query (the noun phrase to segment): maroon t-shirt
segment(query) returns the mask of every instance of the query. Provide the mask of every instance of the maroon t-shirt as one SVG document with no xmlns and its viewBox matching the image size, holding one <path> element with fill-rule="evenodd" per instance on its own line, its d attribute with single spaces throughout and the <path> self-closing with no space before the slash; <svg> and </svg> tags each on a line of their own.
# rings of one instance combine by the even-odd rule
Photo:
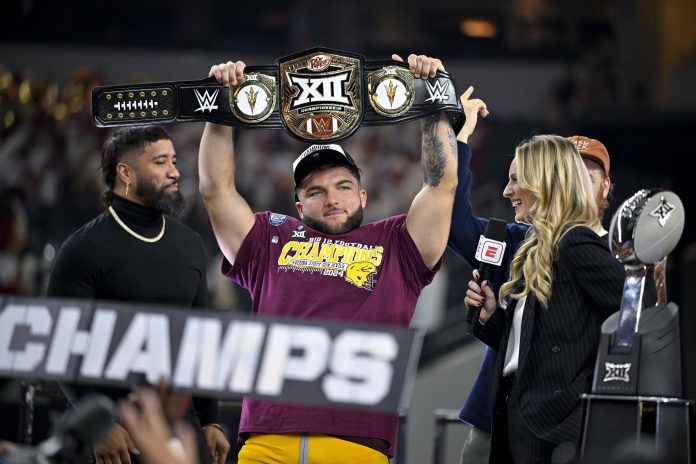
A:
<svg viewBox="0 0 696 464">
<path fill-rule="evenodd" d="M 222 267 L 223 274 L 249 291 L 253 300 L 253 312 L 266 316 L 278 316 L 406 326 L 410 323 L 421 289 L 430 283 L 440 264 L 431 270 L 426 267 L 416 246 L 406 229 L 406 215 L 401 215 L 365 225 L 346 234 L 329 235 L 318 232 L 294 218 L 274 213 L 256 213 L 256 222 L 240 247 L 233 266 L 224 259 Z M 239 435 L 251 433 L 315 433 L 383 439 L 389 446 L 388 455 L 393 455 L 398 415 L 309 406 L 298 406 L 267 401 L 244 399 Z"/>
</svg>

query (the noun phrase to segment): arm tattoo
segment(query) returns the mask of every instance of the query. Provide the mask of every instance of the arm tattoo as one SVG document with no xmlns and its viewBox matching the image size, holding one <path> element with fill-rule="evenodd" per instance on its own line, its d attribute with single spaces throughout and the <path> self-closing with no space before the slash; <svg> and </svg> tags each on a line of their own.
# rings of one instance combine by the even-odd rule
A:
<svg viewBox="0 0 696 464">
<path fill-rule="evenodd" d="M 447 127 L 447 136 L 449 145 L 452 152 L 453 153 L 457 153 L 457 142 L 455 133 L 453 129 L 449 124 Z"/>
<path fill-rule="evenodd" d="M 438 124 L 440 118 L 440 114 L 436 114 L 422 119 L 422 165 L 424 176 L 424 181 L 428 186 L 437 187 L 444 175 L 444 171 L 447 160 L 447 156 L 443 142 L 437 134 Z M 451 128 L 448 127 L 448 141 L 453 151 L 456 149 L 456 139 Z"/>
</svg>

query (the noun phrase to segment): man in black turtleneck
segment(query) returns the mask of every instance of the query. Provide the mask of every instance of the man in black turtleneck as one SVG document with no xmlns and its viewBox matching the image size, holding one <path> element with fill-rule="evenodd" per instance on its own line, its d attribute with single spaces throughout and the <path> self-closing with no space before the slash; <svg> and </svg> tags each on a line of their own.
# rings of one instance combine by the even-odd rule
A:
<svg viewBox="0 0 696 464">
<path fill-rule="evenodd" d="M 206 262 L 202 240 L 198 234 L 173 218 L 183 208 L 183 197 L 178 189 L 179 173 L 176 167 L 176 155 L 171 139 L 165 130 L 158 126 L 140 126 L 119 129 L 103 146 L 101 169 L 107 188 L 101 198 L 107 210 L 72 234 L 61 247 L 49 280 L 47 296 L 145 302 L 207 308 Z M 195 397 L 188 418 L 198 430 L 201 463 L 211 462 L 211 456 L 216 464 L 223 464 L 230 446 L 218 425 L 217 401 Z M 124 428 L 116 423 L 107 438 L 93 450 L 97 464 L 115 464 L 137 462 L 138 451 Z M 98 391 L 115 399 L 127 396 L 128 391 L 95 387 L 61 385 L 71 404 L 88 392 Z"/>
</svg>

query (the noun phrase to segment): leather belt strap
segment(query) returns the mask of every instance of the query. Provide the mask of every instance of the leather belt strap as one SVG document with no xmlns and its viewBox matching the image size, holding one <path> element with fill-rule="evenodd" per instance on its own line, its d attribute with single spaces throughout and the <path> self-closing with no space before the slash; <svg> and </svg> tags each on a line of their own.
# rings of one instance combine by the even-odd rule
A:
<svg viewBox="0 0 696 464">
<path fill-rule="evenodd" d="M 340 140 L 349 136 L 361 126 L 396 124 L 446 111 L 456 134 L 465 121 L 454 81 L 447 72 L 438 71 L 435 76 L 426 80 L 413 78 L 407 64 L 393 61 L 366 61 L 362 55 L 321 48 L 315 48 L 282 58 L 273 66 L 247 66 L 243 79 L 235 86 L 228 88 L 221 85 L 213 78 L 198 80 L 103 86 L 94 88 L 92 94 L 93 122 L 100 127 L 124 126 L 137 124 L 206 121 L 232 126 L 266 129 L 284 129 L 295 138 L 307 142 Z"/>
</svg>

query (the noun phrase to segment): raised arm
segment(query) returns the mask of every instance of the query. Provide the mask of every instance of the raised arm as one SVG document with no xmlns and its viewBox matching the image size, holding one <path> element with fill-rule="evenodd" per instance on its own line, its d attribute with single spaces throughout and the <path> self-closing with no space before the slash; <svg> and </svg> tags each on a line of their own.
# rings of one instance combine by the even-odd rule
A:
<svg viewBox="0 0 696 464">
<path fill-rule="evenodd" d="M 432 269 L 440 259 L 446 247 L 450 226 L 454 193 L 457 183 L 457 167 L 456 138 L 445 114 L 441 113 L 422 119 L 422 164 L 424 179 L 424 185 L 413 201 L 407 216 L 406 227 L 417 247 L 426 266 Z M 440 60 L 422 55 L 411 54 L 408 58 L 409 68 L 416 78 L 434 77 L 438 70 L 445 70 Z M 398 55 L 392 55 L 393 60 L 403 61 Z"/>
<path fill-rule="evenodd" d="M 253 212 L 248 204 L 236 189 L 234 178 L 235 174 L 233 140 L 233 131 L 231 127 L 206 123 L 199 150 L 199 188 L 208 212 L 218 244 L 224 256 L 232 263 L 244 239 L 252 228 L 255 220 Z M 214 77 L 225 86 L 236 85 L 238 80 L 242 78 L 245 65 L 242 61 L 236 62 L 228 62 L 212 66 L 209 75 Z"/>
<path fill-rule="evenodd" d="M 448 246 L 455 252 L 464 258 L 474 269 L 478 264 L 475 258 L 475 252 L 479 238 L 487 226 L 488 220 L 474 215 L 470 201 L 470 194 L 472 182 L 472 173 L 470 169 L 470 163 L 472 156 L 472 152 L 468 144 L 468 139 L 475 129 L 479 115 L 486 117 L 488 112 L 485 102 L 479 99 L 470 99 L 474 87 L 470 87 L 459 97 L 465 113 L 466 120 L 464 125 L 457 135 L 458 168 L 458 183 L 456 188 Z"/>
</svg>

